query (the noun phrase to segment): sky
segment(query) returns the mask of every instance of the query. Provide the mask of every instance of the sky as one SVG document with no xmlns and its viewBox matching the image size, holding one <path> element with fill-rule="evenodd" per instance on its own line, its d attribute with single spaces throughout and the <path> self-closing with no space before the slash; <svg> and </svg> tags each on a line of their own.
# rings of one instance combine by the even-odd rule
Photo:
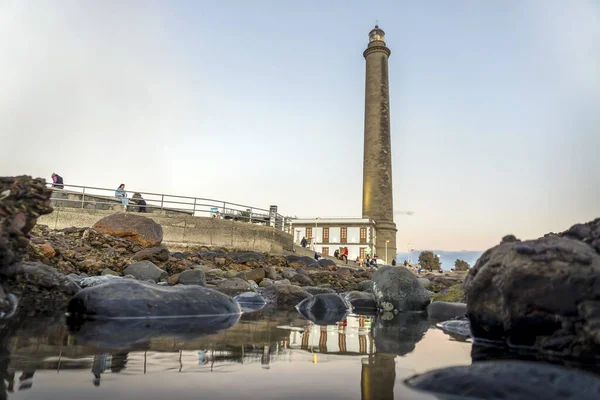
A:
<svg viewBox="0 0 600 400">
<path fill-rule="evenodd" d="M 362 54 L 376 20 L 386 33 L 386 42 L 392 53 L 389 60 L 394 199 L 395 211 L 414 211 L 413 215 L 396 214 L 399 251 L 408 248 L 451 250 L 486 250 L 508 233 L 530 239 L 600 216 L 600 10 L 598 0 L 534 0 L 486 2 L 472 0 L 392 1 L 183 1 L 3 0 L 0 11 L 0 175 L 30 175 L 49 179 L 52 171 L 62 175 L 66 183 L 113 188 L 124 182 L 132 190 L 213 198 L 265 208 L 275 203 L 282 214 L 303 217 L 361 216 L 365 65 Z"/>
</svg>

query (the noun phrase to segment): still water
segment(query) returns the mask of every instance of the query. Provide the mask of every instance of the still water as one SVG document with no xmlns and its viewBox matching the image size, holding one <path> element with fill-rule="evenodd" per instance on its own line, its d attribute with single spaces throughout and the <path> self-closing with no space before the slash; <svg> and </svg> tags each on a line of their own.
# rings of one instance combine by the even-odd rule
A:
<svg viewBox="0 0 600 400">
<path fill-rule="evenodd" d="M 136 325 L 129 327 L 127 321 L 119 322 L 121 329 L 110 326 L 85 326 L 79 330 L 68 327 L 63 316 L 15 321 L 0 326 L 0 399 L 191 399 L 238 399 L 242 398 L 283 399 L 432 399 L 436 397 L 411 390 L 402 381 L 415 374 L 446 366 L 471 364 L 471 343 L 459 337 L 451 337 L 420 316 L 404 315 L 388 320 L 368 316 L 352 315 L 334 325 L 318 326 L 302 318 L 296 311 L 269 313 L 259 311 L 242 315 L 235 325 L 215 332 L 219 325 L 211 331 L 191 329 L 182 334 L 181 321 L 174 328 Z"/>
</svg>

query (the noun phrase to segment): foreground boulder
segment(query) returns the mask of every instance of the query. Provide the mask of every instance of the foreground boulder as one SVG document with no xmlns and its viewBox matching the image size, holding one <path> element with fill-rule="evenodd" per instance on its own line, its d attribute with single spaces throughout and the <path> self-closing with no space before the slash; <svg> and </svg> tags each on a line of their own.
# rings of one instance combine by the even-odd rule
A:
<svg viewBox="0 0 600 400">
<path fill-rule="evenodd" d="M 528 346 L 541 351 L 551 351 L 558 355 L 581 357 L 600 353 L 600 254 L 585 240 L 551 235 L 535 240 L 521 242 L 513 237 L 508 237 L 499 245 L 485 252 L 471 270 L 465 281 L 468 314 L 472 332 L 475 337 L 508 342 L 515 345 Z M 588 227 L 582 235 L 600 237 L 600 220 L 596 220 L 593 229 Z"/>
<path fill-rule="evenodd" d="M 239 314 L 241 310 L 238 302 L 223 294 L 214 290 L 195 285 L 170 287 L 162 286 L 126 279 L 119 279 L 105 284 L 80 290 L 69 302 L 68 311 L 73 314 L 88 317 L 116 318 L 129 317 L 160 317 L 183 316 L 209 316 L 223 314 Z"/>
<path fill-rule="evenodd" d="M 462 366 L 452 367 L 436 370 L 408 379 L 407 384 L 411 387 L 436 394 L 436 398 L 446 400 L 470 400 L 475 399 L 498 400 L 508 399 L 531 400 L 543 399 L 548 400 L 562 399 L 595 400 L 600 398 L 600 380 L 598 376 L 575 369 L 569 369 L 551 364 L 519 361 L 485 361 L 476 362 L 469 366 Z"/>
<path fill-rule="evenodd" d="M 275 284 L 264 289 L 262 295 L 267 303 L 282 307 L 293 307 L 305 299 L 311 297 L 311 295 L 300 287 L 298 286 L 284 283 L 280 284 Z"/>
<path fill-rule="evenodd" d="M 343 298 L 351 304 L 353 309 L 356 313 L 361 314 L 361 311 L 371 312 L 377 310 L 377 303 L 372 293 L 363 292 L 359 291 L 351 291 L 343 294 Z"/>
<path fill-rule="evenodd" d="M 159 280 L 167 277 L 167 272 L 159 268 L 153 263 L 150 261 L 141 261 L 130 265 L 122 271 L 124 275 L 133 275 L 136 279 L 146 281 L 150 280 L 155 282 Z"/>
<path fill-rule="evenodd" d="M 317 294 L 317 295 L 307 298 L 300 302 L 296 307 L 301 315 L 318 325 L 324 326 L 334 324 L 344 319 L 349 312 L 351 311 L 352 307 L 344 298 L 336 294 Z"/>
<path fill-rule="evenodd" d="M 202 270 L 198 269 L 194 269 L 192 270 L 186 270 L 180 273 L 178 279 L 178 284 L 189 285 L 196 285 L 205 286 L 205 274 Z"/>
<path fill-rule="evenodd" d="M 125 239 L 139 244 L 148 248 L 160 245 L 163 239 L 163 231 L 161 226 L 152 219 L 135 214 L 123 213 L 118 213 L 104 217 L 93 225 L 93 229 L 100 232 L 108 235 Z"/>
<path fill-rule="evenodd" d="M 425 309 L 430 302 L 430 298 L 427 292 L 412 273 L 407 269 L 403 267 L 384 266 L 377 271 L 372 277 L 373 285 L 372 290 L 379 308 L 385 311 L 421 311 Z"/>
</svg>

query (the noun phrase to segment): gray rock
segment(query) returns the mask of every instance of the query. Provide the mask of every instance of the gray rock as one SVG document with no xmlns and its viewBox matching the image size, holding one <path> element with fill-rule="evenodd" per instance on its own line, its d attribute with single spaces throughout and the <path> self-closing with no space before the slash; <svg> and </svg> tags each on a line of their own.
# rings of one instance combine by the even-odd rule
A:
<svg viewBox="0 0 600 400">
<path fill-rule="evenodd" d="M 69 274 L 65 277 L 68 279 L 79 286 L 81 286 L 81 281 L 85 278 L 75 273 L 70 273 L 72 274 Z"/>
<path fill-rule="evenodd" d="M 303 289 L 312 295 L 323 294 L 333 294 L 337 293 L 332 289 L 323 287 L 312 287 L 308 286 L 310 287 L 303 287 Z"/>
<path fill-rule="evenodd" d="M 224 271 L 220 269 L 211 269 L 205 274 L 207 275 L 217 277 L 222 277 L 225 275 L 225 271 Z M 235 278 L 235 275 L 234 276 Z"/>
<path fill-rule="evenodd" d="M 282 280 L 278 280 L 273 283 L 277 285 L 283 284 L 286 285 L 291 285 L 291 283 L 288 279 L 284 279 Z"/>
<path fill-rule="evenodd" d="M 227 253 L 227 257 L 237 264 L 246 264 L 250 262 L 254 262 L 259 264 L 263 264 L 266 262 L 265 258 L 262 254 L 254 252 L 231 252 Z"/>
<path fill-rule="evenodd" d="M 379 308 L 385 311 L 420 311 L 424 310 L 430 302 L 430 297 L 417 279 L 408 269 L 388 266 L 384 266 L 375 272 L 372 277 L 373 285 L 372 290 Z"/>
<path fill-rule="evenodd" d="M 360 313 L 360 311 L 377 311 L 377 303 L 372 293 L 363 292 L 359 291 L 352 291 L 344 294 L 343 296 L 352 306 L 356 313 Z"/>
<path fill-rule="evenodd" d="M 298 268 L 309 267 L 319 267 L 319 265 L 315 259 L 311 257 L 305 256 L 300 256 L 290 255 L 286 257 L 286 261 L 290 267 Z"/>
<path fill-rule="evenodd" d="M 285 268 L 282 273 L 283 278 L 291 280 L 297 273 L 294 269 L 290 268 Z"/>
<path fill-rule="evenodd" d="M 126 275 L 132 275 L 138 280 L 151 280 L 155 282 L 159 280 L 167 277 L 167 273 L 163 270 L 159 268 L 153 263 L 150 261 L 141 261 L 130 265 L 122 271 Z"/>
<path fill-rule="evenodd" d="M 203 271 L 199 269 L 194 269 L 192 270 L 188 270 L 182 271 L 179 275 L 178 283 L 185 285 L 196 285 L 205 286 L 205 275 Z"/>
<path fill-rule="evenodd" d="M 252 286 L 246 280 L 239 278 L 234 278 L 228 279 L 222 281 L 216 282 L 216 288 L 217 290 L 226 294 L 232 296 L 236 295 L 240 293 L 253 291 Z"/>
<path fill-rule="evenodd" d="M 259 294 L 255 292 L 245 292 L 235 296 L 234 298 L 240 305 L 243 312 L 252 312 L 260 309 L 264 307 L 266 303 L 263 297 Z"/>
<path fill-rule="evenodd" d="M 317 262 L 319 266 L 319 267 L 323 268 L 328 267 L 335 267 L 336 263 L 330 259 L 322 258 Z"/>
<path fill-rule="evenodd" d="M 223 277 L 228 278 L 234 278 L 238 276 L 240 272 L 239 271 L 231 270 L 226 270 L 222 275 Z"/>
<path fill-rule="evenodd" d="M 266 277 L 272 280 L 276 280 L 279 279 L 279 276 L 277 272 L 273 266 L 266 266 L 268 267 L 264 267 Z"/>
<path fill-rule="evenodd" d="M 458 366 L 435 370 L 411 378 L 406 381 L 408 385 L 414 388 L 436 394 L 436 398 L 444 400 L 469 400 L 474 399 L 501 400 L 509 399 L 530 400 L 546 399 L 551 400 L 566 399 L 589 400 L 597 400 L 600 396 L 600 377 L 577 369 L 570 369 L 555 365 L 536 362 L 514 361 L 484 361 L 474 363 L 469 366 Z"/>
<path fill-rule="evenodd" d="M 344 319 L 351 310 L 351 306 L 347 301 L 337 294 L 317 294 L 301 301 L 296 307 L 299 312 L 306 318 L 318 325 L 326 326 L 327 325 L 331 325 Z"/>
<path fill-rule="evenodd" d="M 418 282 L 427 290 L 429 290 L 432 288 L 432 284 L 430 280 L 426 278 L 417 278 Z"/>
<path fill-rule="evenodd" d="M 214 268 L 204 265 L 194 265 L 196 266 L 192 266 L 191 269 L 196 269 L 200 270 L 206 274 L 210 271 L 214 270 Z M 220 269 L 216 269 L 219 270 L 220 272 Z"/>
<path fill-rule="evenodd" d="M 165 245 L 161 244 L 161 245 L 143 249 L 134 254 L 132 258 L 133 260 L 138 261 L 148 260 L 154 262 L 164 262 L 169 260 L 170 254 L 168 249 Z"/>
<path fill-rule="evenodd" d="M 122 277 L 125 279 L 137 279 L 132 275 L 126 275 Z"/>
<path fill-rule="evenodd" d="M 259 286 L 255 281 L 251 280 L 247 280 L 248 283 L 254 291 L 258 290 Z"/>
<path fill-rule="evenodd" d="M 372 292 L 373 281 L 371 280 L 364 280 L 366 281 L 361 281 L 359 284 L 359 290 L 361 291 L 368 292 Z"/>
<path fill-rule="evenodd" d="M 122 279 L 121 277 L 113 275 L 104 275 L 100 276 L 96 276 L 84 278 L 80 281 L 80 285 L 82 288 L 91 287 L 103 284 L 117 279 Z"/>
<path fill-rule="evenodd" d="M 108 268 L 107 268 L 102 271 L 101 275 L 109 275 L 118 276 L 120 275 L 116 272 Z"/>
<path fill-rule="evenodd" d="M 309 276 L 302 274 L 296 274 L 289 280 L 293 283 L 297 283 L 304 286 L 310 286 L 314 285 L 312 280 Z"/>
<path fill-rule="evenodd" d="M 187 286 L 183 285 L 163 287 L 133 280 L 121 279 L 117 279 L 105 284 L 83 289 L 69 301 L 68 311 L 76 315 L 102 316 L 106 318 L 125 317 L 153 317 L 176 316 L 239 314 L 241 311 L 238 303 L 229 297 L 216 291 L 195 285 Z"/>
<path fill-rule="evenodd" d="M 262 294 L 267 303 L 271 303 L 280 307 L 294 307 L 303 300 L 312 296 L 300 287 L 295 285 L 283 284 L 275 284 L 264 289 Z"/>
<path fill-rule="evenodd" d="M 430 321 L 435 322 L 446 321 L 450 319 L 457 317 L 464 317 L 467 312 L 467 305 L 463 303 L 445 302 L 441 302 L 437 301 L 431 303 L 427 308 L 427 314 Z"/>
<path fill-rule="evenodd" d="M 442 322 L 437 324 L 436 326 L 443 330 L 446 333 L 460 336 L 464 338 L 470 338 L 471 336 L 470 324 L 468 320 L 464 319 L 465 320 L 451 320 Z"/>
<path fill-rule="evenodd" d="M 259 287 L 263 288 L 266 287 L 270 286 L 274 284 L 273 280 L 272 280 L 269 278 L 265 278 L 260 282 Z"/>
</svg>

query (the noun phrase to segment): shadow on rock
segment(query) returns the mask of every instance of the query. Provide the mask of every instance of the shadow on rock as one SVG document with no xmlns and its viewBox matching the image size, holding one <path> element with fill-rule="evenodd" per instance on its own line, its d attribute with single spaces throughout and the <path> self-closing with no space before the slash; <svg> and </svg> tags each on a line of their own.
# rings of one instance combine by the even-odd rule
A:
<svg viewBox="0 0 600 400">
<path fill-rule="evenodd" d="M 202 317 L 126 319 L 85 320 L 75 317 L 68 317 L 67 322 L 70 333 L 79 343 L 94 346 L 101 349 L 130 349 L 158 338 L 170 338 L 185 341 L 193 340 L 205 335 L 209 335 L 234 326 L 240 318 L 240 314 L 232 314 L 228 315 L 204 316 Z"/>
<path fill-rule="evenodd" d="M 377 317 L 373 324 L 371 333 L 378 352 L 400 355 L 405 355 L 413 351 L 416 345 L 423 337 L 425 333 L 431 325 L 423 313 L 411 312 L 406 312 L 395 315 L 392 313 L 382 314 Z"/>
</svg>

